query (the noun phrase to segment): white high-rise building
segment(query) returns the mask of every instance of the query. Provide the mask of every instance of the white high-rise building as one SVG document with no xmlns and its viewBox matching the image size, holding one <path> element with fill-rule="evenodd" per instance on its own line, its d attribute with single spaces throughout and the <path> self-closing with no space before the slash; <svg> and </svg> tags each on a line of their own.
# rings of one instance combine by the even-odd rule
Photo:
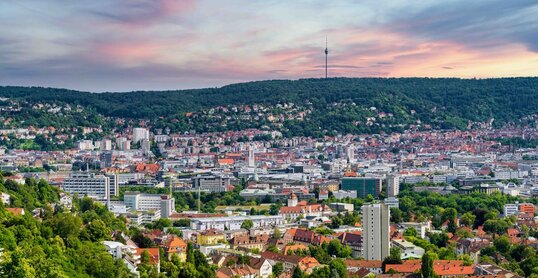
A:
<svg viewBox="0 0 538 278">
<path fill-rule="evenodd" d="M 119 137 L 117 138 L 116 139 L 116 148 L 120 150 L 123 150 L 124 144 L 127 140 L 127 138 L 123 137 Z"/>
<path fill-rule="evenodd" d="M 148 139 L 144 139 L 139 142 L 141 142 L 140 146 L 142 147 L 140 148 L 144 155 L 148 155 L 150 152 L 151 145 L 149 140 Z"/>
<path fill-rule="evenodd" d="M 101 142 L 100 146 L 100 150 L 103 151 L 108 151 L 112 150 L 112 141 L 108 139 L 103 139 Z"/>
<path fill-rule="evenodd" d="M 116 174 L 106 174 L 105 176 L 109 178 L 109 195 L 112 196 L 118 196 L 119 194 L 119 182 L 118 175 Z"/>
<path fill-rule="evenodd" d="M 354 158 L 355 152 L 355 146 L 352 144 L 346 148 L 346 157 L 349 162 L 352 162 L 356 159 Z"/>
<path fill-rule="evenodd" d="M 131 142 L 130 140 L 126 140 L 125 143 L 124 141 L 121 149 L 124 150 L 130 150 L 131 148 Z"/>
<path fill-rule="evenodd" d="M 255 160 L 254 147 L 251 143 L 249 146 L 248 153 L 248 167 L 254 168 L 256 165 Z"/>
<path fill-rule="evenodd" d="M 133 143 L 137 143 L 142 140 L 147 139 L 149 140 L 149 131 L 145 128 L 134 128 L 133 131 L 133 135 L 132 139 Z"/>
<path fill-rule="evenodd" d="M 93 141 L 91 140 L 81 140 L 77 142 L 79 151 L 80 150 L 93 150 L 94 148 Z"/>
<path fill-rule="evenodd" d="M 390 208 L 385 204 L 372 204 L 362 206 L 362 223 L 363 229 L 362 233 L 363 237 L 362 246 L 362 257 L 366 260 L 382 260 L 390 255 Z"/>
<path fill-rule="evenodd" d="M 399 176 L 394 174 L 390 174 L 386 176 L 387 184 L 387 196 L 390 197 L 397 197 L 398 193 L 399 195 L 399 190 L 400 180 Z"/>
</svg>

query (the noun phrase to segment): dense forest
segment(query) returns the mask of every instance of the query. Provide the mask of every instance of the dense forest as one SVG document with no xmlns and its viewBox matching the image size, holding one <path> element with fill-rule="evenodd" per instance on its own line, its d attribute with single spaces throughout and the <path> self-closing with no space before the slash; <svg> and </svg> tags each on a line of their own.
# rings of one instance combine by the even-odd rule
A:
<svg viewBox="0 0 538 278">
<path fill-rule="evenodd" d="M 287 136 L 299 135 L 318 136 L 333 132 L 348 133 L 364 133 L 386 131 L 397 131 L 410 125 L 427 124 L 439 129 L 466 128 L 469 122 L 487 122 L 494 118 L 494 124 L 505 124 L 538 113 L 538 78 L 461 79 L 453 78 L 331 78 L 329 79 L 275 80 L 235 84 L 217 88 L 169 91 L 160 91 L 113 93 L 93 93 L 51 88 L 29 87 L 0 87 L 0 97 L 18 100 L 29 105 L 40 103 L 56 103 L 82 106 L 100 116 L 90 116 L 102 120 L 101 116 L 152 120 L 155 127 L 167 127 L 174 131 L 185 131 L 195 129 L 199 131 L 214 131 L 249 128 L 259 128 L 271 124 L 263 120 L 243 120 L 222 122 L 222 117 L 210 117 L 186 118 L 186 112 L 201 112 L 216 107 L 260 104 L 268 107 L 291 103 L 308 111 L 306 119 L 289 118 L 276 127 Z M 374 123 L 366 123 L 371 117 L 377 117 Z M 380 117 L 381 112 L 391 117 Z"/>
</svg>

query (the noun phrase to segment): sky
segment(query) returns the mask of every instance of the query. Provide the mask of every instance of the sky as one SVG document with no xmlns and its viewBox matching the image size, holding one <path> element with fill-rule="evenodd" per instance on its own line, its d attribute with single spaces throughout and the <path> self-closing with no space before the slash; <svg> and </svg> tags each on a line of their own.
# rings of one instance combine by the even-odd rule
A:
<svg viewBox="0 0 538 278">
<path fill-rule="evenodd" d="M 111 91 L 156 90 L 215 87 L 238 82 L 273 79 L 319 78 L 324 76 L 324 53 L 326 36 L 329 50 L 328 65 L 330 77 L 453 77 L 472 78 L 538 76 L 538 0 L 470 0 L 457 1 L 423 0 L 419 1 L 387 0 L 348 0 L 326 1 L 310 0 L 100 0 L 73 1 L 69 0 L 1 0 L 0 5 L 0 85 L 13 85 L 59 87 L 96 92 Z"/>
</svg>

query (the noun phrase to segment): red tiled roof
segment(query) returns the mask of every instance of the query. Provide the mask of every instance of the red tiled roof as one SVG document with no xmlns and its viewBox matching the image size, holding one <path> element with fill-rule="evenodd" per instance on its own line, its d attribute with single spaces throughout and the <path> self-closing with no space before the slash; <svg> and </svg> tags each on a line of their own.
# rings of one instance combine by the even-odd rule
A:
<svg viewBox="0 0 538 278">
<path fill-rule="evenodd" d="M 144 251 L 147 251 L 149 254 L 149 264 L 156 265 L 160 264 L 159 263 L 159 248 L 137 248 L 136 251 L 136 255 L 140 255 L 141 256 Z"/>
<path fill-rule="evenodd" d="M 24 209 L 22 208 L 5 208 L 7 211 L 13 214 L 18 215 L 24 215 Z"/>
<path fill-rule="evenodd" d="M 346 259 L 344 262 L 347 267 L 368 268 L 381 268 L 382 266 L 382 261 L 380 260 L 360 260 Z"/>
</svg>

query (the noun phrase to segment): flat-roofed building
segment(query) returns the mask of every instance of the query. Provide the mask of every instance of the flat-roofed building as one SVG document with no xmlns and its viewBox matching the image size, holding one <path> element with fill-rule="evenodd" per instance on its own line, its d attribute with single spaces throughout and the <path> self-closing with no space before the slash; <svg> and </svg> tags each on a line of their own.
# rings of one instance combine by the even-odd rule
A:
<svg viewBox="0 0 538 278">
<path fill-rule="evenodd" d="M 108 200 L 110 195 L 110 178 L 104 175 L 98 175 L 91 173 L 82 172 L 78 173 L 72 173 L 69 177 L 65 179 L 63 185 L 61 186 L 62 190 L 72 195 L 76 193 L 81 198 L 85 196 L 98 200 Z"/>
<path fill-rule="evenodd" d="M 382 182 L 381 178 L 377 177 L 346 177 L 341 179 L 341 190 L 351 190 L 356 191 L 358 198 L 364 198 L 368 195 L 372 195 L 373 197 L 377 197 L 381 191 L 382 187 Z"/>
</svg>

